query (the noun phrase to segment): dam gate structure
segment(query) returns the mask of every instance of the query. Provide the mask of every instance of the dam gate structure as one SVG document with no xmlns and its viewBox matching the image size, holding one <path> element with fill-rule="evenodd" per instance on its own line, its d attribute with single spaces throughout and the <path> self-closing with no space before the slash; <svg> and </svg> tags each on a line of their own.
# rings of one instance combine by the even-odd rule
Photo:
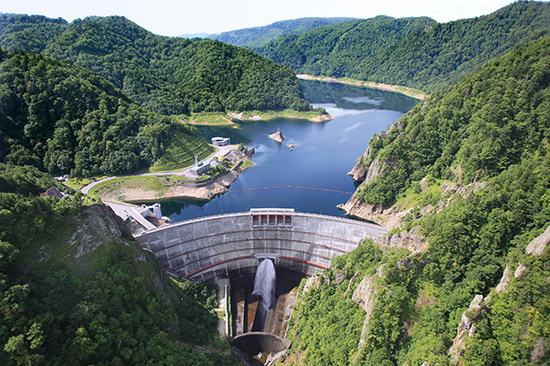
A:
<svg viewBox="0 0 550 366">
<path fill-rule="evenodd" d="M 254 275 L 259 257 L 275 259 L 276 268 L 292 271 L 309 277 L 320 270 L 329 268 L 333 257 L 350 252 L 366 237 L 374 239 L 386 233 L 387 229 L 378 225 L 350 219 L 331 216 L 297 212 L 292 209 L 266 208 L 264 209 L 252 209 L 248 212 L 235 213 L 206 217 L 184 221 L 148 231 L 136 236 L 137 241 L 144 247 L 156 254 L 166 270 L 179 276 L 201 282 L 206 282 L 237 275 Z"/>
<path fill-rule="evenodd" d="M 254 358 L 275 359 L 284 353 L 290 342 L 285 338 L 291 313 L 295 303 L 300 280 L 329 267 L 333 257 L 353 251 L 365 237 L 374 239 L 386 233 L 387 229 L 378 225 L 339 217 L 296 212 L 292 209 L 266 208 L 194 219 L 164 226 L 135 236 L 140 245 L 154 252 L 169 273 L 198 282 L 216 282 L 220 290 L 220 294 L 224 293 L 225 319 L 218 321 L 221 336 L 233 336 L 229 341 L 234 351 L 241 356 L 247 365 L 257 364 Z M 270 287 L 270 293 L 275 302 L 273 306 L 262 308 L 263 291 L 254 292 L 256 275 L 262 276 L 262 271 L 258 269 L 263 261 L 270 262 L 274 288 Z M 272 364 L 265 360 L 261 364 Z M 228 300 L 228 286 L 230 295 Z"/>
</svg>

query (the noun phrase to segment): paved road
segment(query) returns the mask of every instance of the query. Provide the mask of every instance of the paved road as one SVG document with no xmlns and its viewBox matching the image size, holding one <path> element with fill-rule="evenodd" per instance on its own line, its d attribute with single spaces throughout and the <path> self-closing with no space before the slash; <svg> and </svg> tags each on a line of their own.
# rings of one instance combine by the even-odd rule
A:
<svg viewBox="0 0 550 366">
<path fill-rule="evenodd" d="M 134 175 L 126 175 L 129 176 L 157 176 L 178 175 L 182 175 L 190 178 L 194 178 L 198 177 L 191 171 L 191 166 L 179 171 L 149 173 Z M 224 156 L 232 150 L 238 149 L 238 145 L 228 145 L 226 146 L 218 147 L 217 151 L 203 161 L 204 162 L 211 162 L 214 158 L 218 158 Z M 106 181 L 125 176 L 111 176 L 91 183 L 81 188 L 81 190 L 84 194 L 88 194 L 89 190 L 93 187 L 98 184 Z"/>
</svg>

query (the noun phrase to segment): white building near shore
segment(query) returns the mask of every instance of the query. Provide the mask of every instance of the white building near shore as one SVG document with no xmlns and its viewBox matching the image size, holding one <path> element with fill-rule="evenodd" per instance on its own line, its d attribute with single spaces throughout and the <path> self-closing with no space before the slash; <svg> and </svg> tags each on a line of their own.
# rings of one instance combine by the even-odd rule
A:
<svg viewBox="0 0 550 366">
<path fill-rule="evenodd" d="M 226 146 L 230 144 L 230 138 L 218 137 L 214 137 L 211 139 L 213 147 L 214 146 Z"/>
<path fill-rule="evenodd" d="M 200 175 L 207 171 L 211 166 L 210 162 L 201 162 L 203 161 L 199 162 L 192 167 L 190 168 L 191 172 L 198 176 L 199 175 Z"/>
</svg>

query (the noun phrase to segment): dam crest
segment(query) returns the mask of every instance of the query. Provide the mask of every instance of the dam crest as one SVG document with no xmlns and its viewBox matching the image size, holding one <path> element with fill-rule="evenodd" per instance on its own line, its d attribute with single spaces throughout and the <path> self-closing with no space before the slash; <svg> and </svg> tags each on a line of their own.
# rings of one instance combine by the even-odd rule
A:
<svg viewBox="0 0 550 366">
<path fill-rule="evenodd" d="M 274 261 L 278 271 L 285 270 L 308 276 L 329 267 L 333 257 L 350 252 L 366 237 L 374 239 L 386 233 L 387 229 L 378 225 L 345 218 L 308 213 L 297 212 L 293 209 L 271 208 L 261 208 L 243 212 L 211 216 L 179 222 L 142 233 L 136 236 L 136 240 L 144 247 L 156 254 L 166 270 L 179 276 L 201 282 L 210 282 L 220 278 L 251 275 L 255 273 L 259 258 L 269 258 Z"/>
</svg>

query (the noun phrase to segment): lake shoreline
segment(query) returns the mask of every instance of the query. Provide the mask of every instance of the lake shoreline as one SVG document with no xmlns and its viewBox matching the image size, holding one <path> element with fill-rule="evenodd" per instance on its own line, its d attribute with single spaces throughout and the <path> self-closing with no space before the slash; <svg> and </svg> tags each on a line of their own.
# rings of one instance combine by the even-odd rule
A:
<svg viewBox="0 0 550 366">
<path fill-rule="evenodd" d="M 212 136 L 228 136 L 233 141 L 242 142 L 256 151 L 253 158 L 256 165 L 245 172 L 233 183 L 226 194 L 221 194 L 208 201 L 205 196 L 199 196 L 200 200 L 192 199 L 166 199 L 164 214 L 174 222 L 221 213 L 245 211 L 250 208 L 271 207 L 293 208 L 303 212 L 319 213 L 337 216 L 346 216 L 336 206 L 348 200 L 355 189 L 353 182 L 347 175 L 357 157 L 363 154 L 370 138 L 384 130 L 419 102 L 402 94 L 379 91 L 372 89 L 311 81 L 300 81 L 308 101 L 315 106 L 326 107 L 335 118 L 333 122 L 317 123 L 289 118 L 280 118 L 269 122 L 259 121 L 256 112 L 248 112 L 238 117 L 252 119 L 238 124 L 240 129 L 234 130 L 230 127 L 197 129 L 206 140 Z M 279 130 L 286 138 L 283 142 L 275 141 L 269 136 Z"/>
<path fill-rule="evenodd" d="M 146 202 L 150 202 L 168 199 L 179 198 L 188 198 L 207 202 L 219 195 L 226 193 L 231 185 L 240 175 L 243 171 L 254 165 L 254 163 L 243 168 L 238 167 L 218 176 L 208 183 L 204 185 L 194 187 L 189 185 L 181 184 L 176 184 L 172 186 L 161 196 L 156 195 L 152 196 L 150 191 L 142 189 L 134 189 L 121 192 L 125 197 L 123 202 L 132 204 Z"/>
<path fill-rule="evenodd" d="M 152 173 L 132 176 L 116 177 L 109 177 L 82 188 L 82 191 L 86 194 L 90 193 L 97 196 L 101 201 L 116 203 L 152 202 L 164 199 L 177 198 L 190 198 L 198 200 L 208 201 L 221 194 L 227 192 L 229 187 L 240 175 L 243 171 L 256 164 L 250 159 L 254 152 L 252 149 L 242 152 L 235 148 L 224 154 L 222 159 L 229 157 L 229 161 L 232 166 L 229 170 L 214 177 L 203 180 L 193 180 L 186 177 L 189 173 L 190 168 L 172 174 L 168 172 Z"/>
<path fill-rule="evenodd" d="M 398 93 L 417 99 L 422 100 L 426 99 L 428 95 L 420 90 L 404 86 L 381 83 L 345 78 L 341 78 L 322 76 L 317 76 L 306 74 L 297 74 L 296 77 L 301 80 L 316 81 L 331 83 L 337 83 L 368 88 Z"/>
<path fill-rule="evenodd" d="M 181 123 L 196 126 L 213 126 L 238 128 L 238 122 L 247 122 L 262 121 L 269 122 L 275 120 L 284 118 L 288 119 L 305 120 L 316 123 L 329 121 L 335 118 L 328 113 L 313 110 L 311 111 L 303 111 L 285 110 L 283 111 L 251 111 L 239 112 L 217 113 L 203 113 L 181 119 Z"/>
</svg>

